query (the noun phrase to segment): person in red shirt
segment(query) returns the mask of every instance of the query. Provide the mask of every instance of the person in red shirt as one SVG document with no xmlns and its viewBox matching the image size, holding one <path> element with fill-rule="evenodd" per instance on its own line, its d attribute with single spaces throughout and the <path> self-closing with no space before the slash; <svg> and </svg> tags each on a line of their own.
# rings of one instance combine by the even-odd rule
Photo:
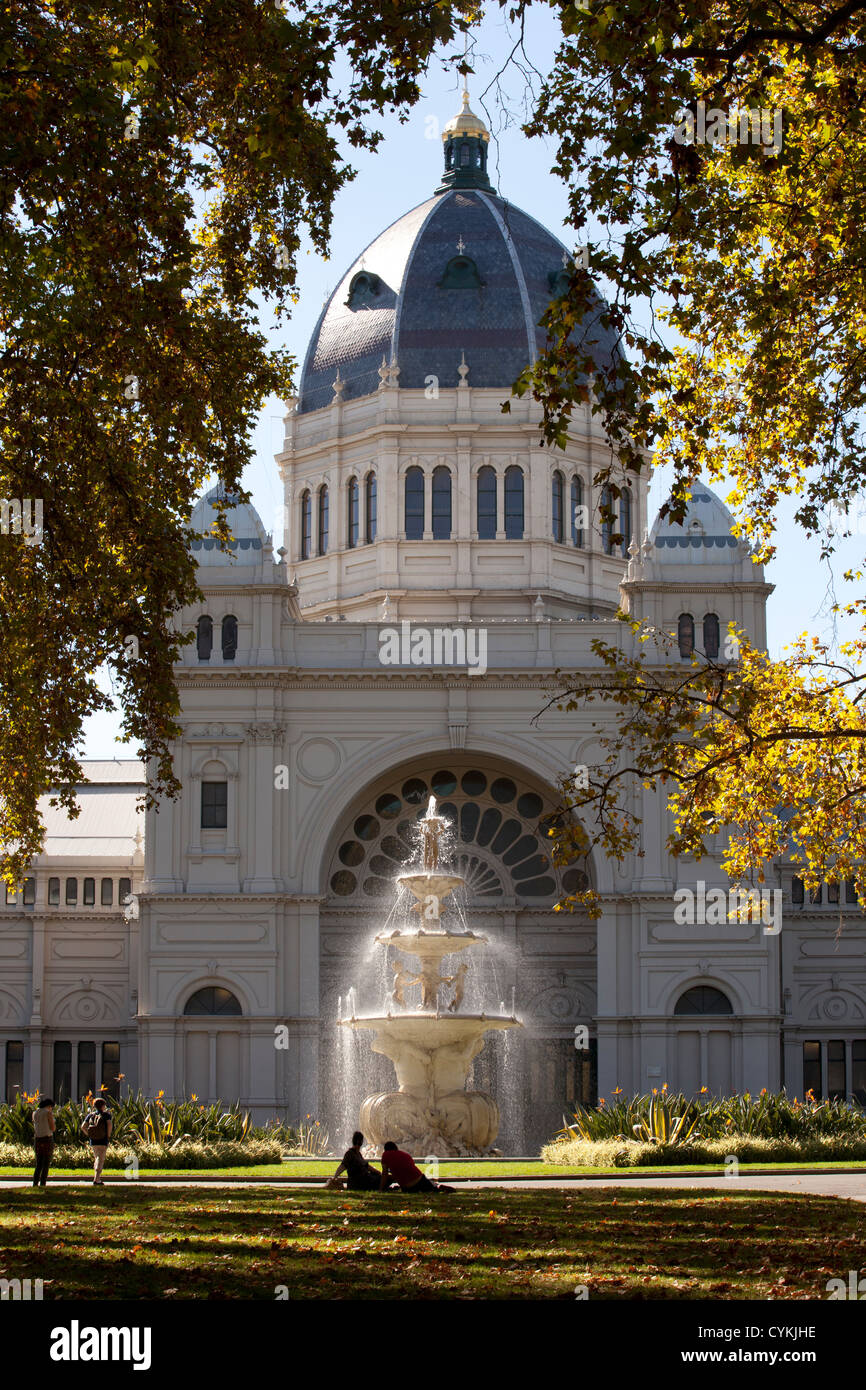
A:
<svg viewBox="0 0 866 1390">
<path fill-rule="evenodd" d="M 392 1181 L 396 1181 L 404 1192 L 454 1192 L 453 1188 L 443 1184 L 434 1183 L 424 1175 L 414 1162 L 410 1154 L 398 1148 L 395 1142 L 389 1141 L 384 1144 L 382 1156 L 382 1174 L 380 1182 L 380 1190 L 384 1190 Z"/>
</svg>

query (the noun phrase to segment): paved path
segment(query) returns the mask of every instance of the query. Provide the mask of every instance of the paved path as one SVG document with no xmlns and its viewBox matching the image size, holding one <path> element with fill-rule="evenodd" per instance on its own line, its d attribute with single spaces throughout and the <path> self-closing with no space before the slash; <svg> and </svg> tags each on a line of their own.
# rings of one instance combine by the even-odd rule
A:
<svg viewBox="0 0 866 1390">
<path fill-rule="evenodd" d="M 599 1179 L 572 1178 L 537 1180 L 482 1179 L 454 1182 L 457 1190 L 491 1189 L 572 1191 L 614 1187 L 687 1190 L 715 1189 L 731 1193 L 745 1188 L 774 1192 L 791 1192 L 805 1195 L 841 1197 L 866 1202 L 866 1172 L 853 1174 L 781 1174 L 771 1175 L 745 1174 L 735 1179 L 717 1175 L 670 1175 L 639 1178 L 614 1177 Z M 181 1181 L 149 1180 L 137 1180 L 137 1187 L 164 1189 L 192 1186 L 205 1189 L 229 1188 L 265 1188 L 284 1191 L 322 1189 L 322 1182 L 284 1184 L 264 1180 L 227 1182 L 200 1180 L 186 1184 Z M 92 1186 L 91 1182 L 81 1179 L 50 1178 L 49 1186 Z M 7 1178 L 0 1180 L 0 1190 L 27 1186 L 26 1182 Z M 106 1187 L 122 1189 L 130 1184 L 120 1177 L 106 1181 Z"/>
</svg>

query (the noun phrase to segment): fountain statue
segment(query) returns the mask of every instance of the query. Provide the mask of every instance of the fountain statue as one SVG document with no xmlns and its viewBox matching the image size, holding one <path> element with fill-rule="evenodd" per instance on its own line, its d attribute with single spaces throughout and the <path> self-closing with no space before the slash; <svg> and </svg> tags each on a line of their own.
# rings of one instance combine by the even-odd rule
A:
<svg viewBox="0 0 866 1390">
<path fill-rule="evenodd" d="M 340 1018 L 341 1025 L 375 1032 L 372 1049 L 390 1059 L 396 1070 L 398 1090 L 368 1096 L 361 1105 L 360 1128 L 376 1146 L 390 1139 L 429 1156 L 475 1155 L 490 1152 L 499 1130 L 499 1107 L 489 1094 L 465 1090 L 472 1062 L 482 1049 L 486 1032 L 522 1027 L 514 1015 L 461 1013 L 469 962 L 460 958 L 452 974 L 442 974 L 443 960 L 487 943 L 487 938 L 468 931 L 451 931 L 441 927 L 442 904 L 465 880 L 440 868 L 441 844 L 448 822 L 436 813 L 436 799 L 432 795 L 420 827 L 423 871 L 400 874 L 396 882 L 416 899 L 410 911 L 419 918 L 411 928 L 378 935 L 376 941 L 401 953 L 392 965 L 393 981 L 386 1015 Z M 418 985 L 420 1001 L 414 1010 L 407 1005 L 407 992 Z M 410 967 L 405 956 L 418 963 Z M 452 995 L 442 1009 L 448 990 Z"/>
</svg>

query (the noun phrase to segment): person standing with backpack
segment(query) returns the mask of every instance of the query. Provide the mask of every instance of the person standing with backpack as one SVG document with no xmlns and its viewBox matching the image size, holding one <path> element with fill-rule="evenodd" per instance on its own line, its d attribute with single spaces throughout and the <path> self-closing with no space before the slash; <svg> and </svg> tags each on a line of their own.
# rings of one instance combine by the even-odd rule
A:
<svg viewBox="0 0 866 1390">
<path fill-rule="evenodd" d="M 45 1187 L 54 1146 L 54 1136 L 56 1123 L 53 1111 L 54 1103 L 53 1098 L 43 1097 L 33 1114 L 35 1153 L 35 1168 L 33 1178 L 33 1187 Z"/>
<path fill-rule="evenodd" d="M 113 1122 L 105 1100 L 99 1096 L 94 1102 L 94 1107 L 86 1115 L 82 1125 L 82 1132 L 91 1145 L 93 1153 L 94 1167 L 93 1185 L 105 1185 L 102 1176 L 108 1145 L 110 1140 Z"/>
</svg>

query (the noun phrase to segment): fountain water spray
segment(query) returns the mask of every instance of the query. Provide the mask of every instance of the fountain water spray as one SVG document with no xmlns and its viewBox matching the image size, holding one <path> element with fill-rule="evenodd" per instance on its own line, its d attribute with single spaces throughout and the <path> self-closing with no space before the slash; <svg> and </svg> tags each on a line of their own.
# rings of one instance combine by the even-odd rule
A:
<svg viewBox="0 0 866 1390">
<path fill-rule="evenodd" d="M 499 1129 L 499 1107 L 489 1094 L 464 1089 L 475 1057 L 483 1050 L 486 1032 L 522 1027 L 512 1012 L 508 1017 L 501 1003 L 499 1015 L 461 1013 L 470 965 L 463 953 L 487 943 L 487 938 L 467 930 L 451 932 L 441 926 L 442 902 L 465 883 L 463 878 L 440 868 L 441 841 L 449 822 L 436 813 L 436 799 L 431 795 L 425 816 L 420 821 L 423 871 L 400 874 L 396 882 L 416 899 L 411 911 L 419 920 L 410 930 L 395 929 L 375 937 L 378 943 L 399 953 L 392 965 L 393 979 L 385 1015 L 356 1018 L 353 989 L 346 1000 L 352 1016 L 340 1020 L 343 1026 L 374 1031 L 372 1050 L 388 1057 L 395 1067 L 399 1090 L 369 1095 L 361 1105 L 360 1128 L 375 1145 L 391 1139 L 430 1156 L 478 1155 L 491 1151 Z M 407 1005 L 407 991 L 418 985 L 421 1003 L 414 1010 Z M 460 956 L 450 976 L 441 972 L 445 956 Z M 452 995 L 443 1006 L 443 995 Z"/>
</svg>

